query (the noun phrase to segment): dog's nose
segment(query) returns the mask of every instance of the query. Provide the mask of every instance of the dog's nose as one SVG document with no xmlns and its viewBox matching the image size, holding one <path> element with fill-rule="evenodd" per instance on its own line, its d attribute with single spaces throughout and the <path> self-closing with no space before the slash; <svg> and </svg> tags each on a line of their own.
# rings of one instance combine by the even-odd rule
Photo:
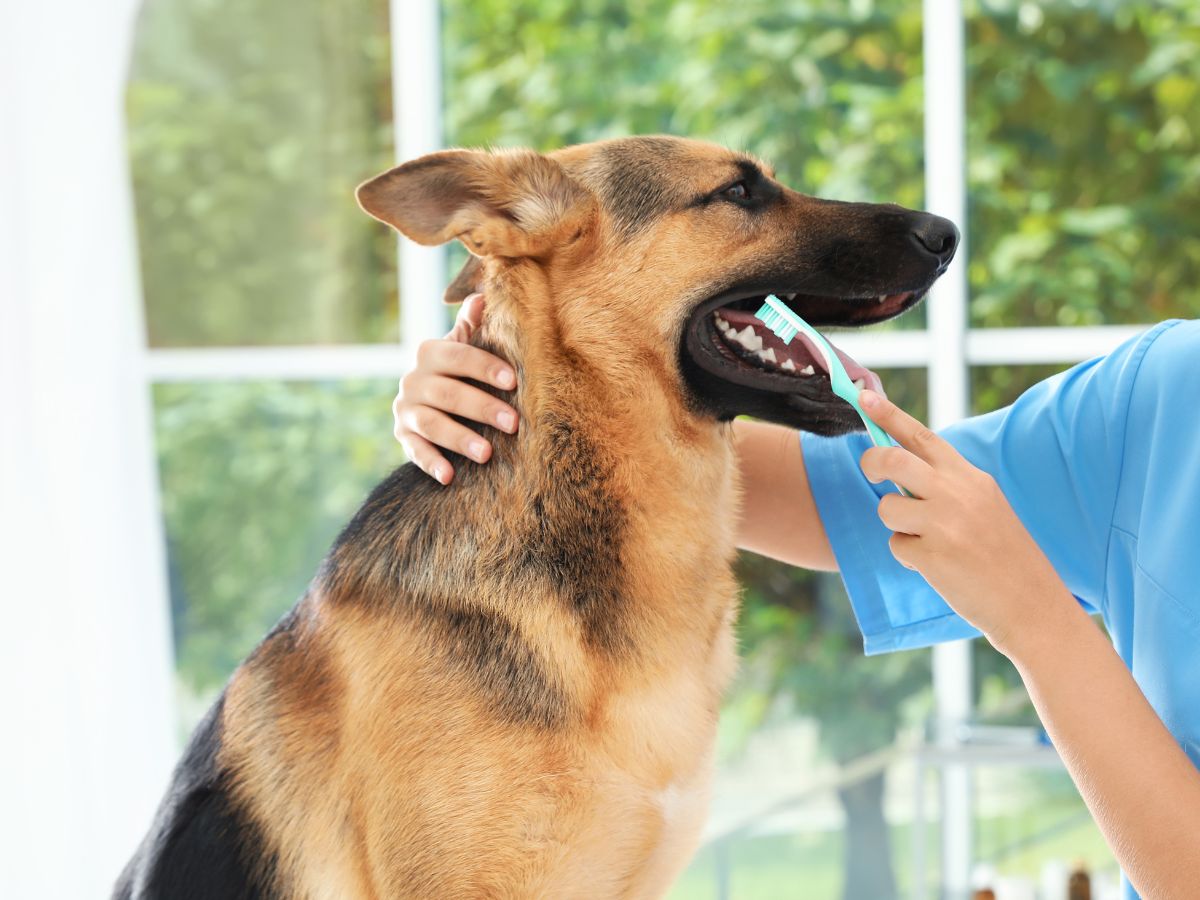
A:
<svg viewBox="0 0 1200 900">
<path fill-rule="evenodd" d="M 953 258 L 959 241 L 959 232 L 955 225 L 947 219 L 930 214 L 922 214 L 912 231 L 919 245 L 937 258 L 940 268 L 945 268 Z"/>
</svg>

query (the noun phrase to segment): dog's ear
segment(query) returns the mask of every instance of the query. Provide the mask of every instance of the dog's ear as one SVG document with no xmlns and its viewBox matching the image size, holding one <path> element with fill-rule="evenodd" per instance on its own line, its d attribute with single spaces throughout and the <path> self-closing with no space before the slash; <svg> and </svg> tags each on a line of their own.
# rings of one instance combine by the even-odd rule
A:
<svg viewBox="0 0 1200 900">
<path fill-rule="evenodd" d="M 473 255 L 514 258 L 541 256 L 583 231 L 595 206 L 591 193 L 570 178 L 558 162 L 528 150 L 494 152 L 455 150 L 436 153 L 408 162 L 358 186 L 356 199 L 365 211 L 419 243 L 432 246 L 458 238 Z"/>
<path fill-rule="evenodd" d="M 466 261 L 444 293 L 444 302 L 448 304 L 461 303 L 467 296 L 478 291 L 482 290 L 481 278 L 483 273 L 483 267 L 480 258 L 475 256 L 468 256 Z"/>
</svg>

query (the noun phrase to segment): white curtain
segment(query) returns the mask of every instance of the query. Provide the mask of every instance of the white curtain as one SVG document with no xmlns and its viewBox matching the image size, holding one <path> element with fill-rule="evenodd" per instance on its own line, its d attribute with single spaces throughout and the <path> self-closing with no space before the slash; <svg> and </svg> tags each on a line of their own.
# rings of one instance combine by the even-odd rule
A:
<svg viewBox="0 0 1200 900">
<path fill-rule="evenodd" d="M 0 0 L 0 636 L 3 693 L 0 732 L 0 897 L 76 900 L 104 896 L 148 824 L 176 753 L 168 612 L 150 425 L 149 393 L 142 377 L 143 333 L 123 122 L 123 89 L 137 0 Z"/>
</svg>

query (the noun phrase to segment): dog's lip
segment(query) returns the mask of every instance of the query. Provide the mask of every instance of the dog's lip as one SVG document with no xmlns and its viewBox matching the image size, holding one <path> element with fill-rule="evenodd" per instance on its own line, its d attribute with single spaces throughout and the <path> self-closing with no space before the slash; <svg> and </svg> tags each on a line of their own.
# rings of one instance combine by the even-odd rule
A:
<svg viewBox="0 0 1200 900">
<path fill-rule="evenodd" d="M 751 284 L 744 287 L 729 289 L 711 296 L 699 303 L 688 318 L 693 324 L 716 309 L 752 301 L 760 302 L 768 295 L 777 296 L 813 326 L 856 327 L 873 325 L 895 317 L 913 306 L 923 298 L 931 285 L 879 294 L 852 294 L 842 295 L 811 293 L 804 290 L 783 290 L 757 284 Z"/>
</svg>

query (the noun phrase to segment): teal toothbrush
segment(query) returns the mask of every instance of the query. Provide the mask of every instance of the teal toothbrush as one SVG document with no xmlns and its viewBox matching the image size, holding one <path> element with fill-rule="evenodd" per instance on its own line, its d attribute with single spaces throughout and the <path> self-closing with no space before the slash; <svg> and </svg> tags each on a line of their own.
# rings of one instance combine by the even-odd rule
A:
<svg viewBox="0 0 1200 900">
<path fill-rule="evenodd" d="M 859 389 L 853 382 L 836 352 L 823 336 L 774 295 L 769 295 L 755 316 L 787 345 L 802 331 L 824 358 L 830 378 L 832 391 L 852 406 L 861 418 L 873 443 L 883 447 L 896 446 L 896 442 L 867 416 L 859 402 Z M 898 489 L 907 496 L 913 496 L 905 489 L 897 484 Z"/>
</svg>

